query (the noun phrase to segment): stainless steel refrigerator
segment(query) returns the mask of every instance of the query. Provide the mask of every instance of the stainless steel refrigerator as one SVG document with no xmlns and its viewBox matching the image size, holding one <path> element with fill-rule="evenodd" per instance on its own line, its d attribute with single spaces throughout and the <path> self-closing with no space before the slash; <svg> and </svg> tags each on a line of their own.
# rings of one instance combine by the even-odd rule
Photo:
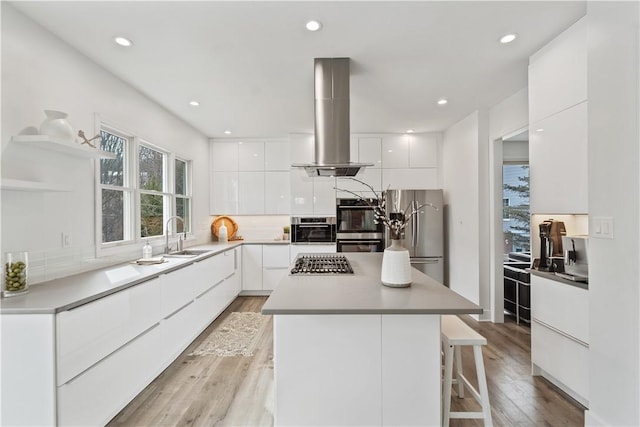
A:
<svg viewBox="0 0 640 427">
<path fill-rule="evenodd" d="M 409 222 L 404 230 L 404 234 L 402 242 L 403 246 L 410 251 L 411 265 L 439 282 L 443 284 L 444 274 L 444 250 L 443 195 L 442 190 L 386 190 L 386 213 L 403 211 L 407 214 L 419 206 L 431 203 L 436 209 L 425 205 Z M 390 241 L 390 237 L 387 229 L 386 239 L 388 245 Z"/>
</svg>

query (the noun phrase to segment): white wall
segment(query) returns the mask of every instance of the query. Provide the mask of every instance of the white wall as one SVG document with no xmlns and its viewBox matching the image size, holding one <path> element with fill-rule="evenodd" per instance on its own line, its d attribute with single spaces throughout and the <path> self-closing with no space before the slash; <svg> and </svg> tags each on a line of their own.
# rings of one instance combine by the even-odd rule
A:
<svg viewBox="0 0 640 427">
<path fill-rule="evenodd" d="M 473 302 L 480 303 L 480 284 L 479 226 L 480 222 L 478 177 L 479 171 L 479 126 L 480 114 L 475 112 L 449 128 L 445 133 L 442 152 L 443 172 L 443 184 L 445 208 L 445 222 L 447 241 L 445 250 L 448 276 L 445 280 L 451 289 Z"/>
<path fill-rule="evenodd" d="M 142 246 L 123 250 L 118 256 L 95 261 L 94 169 L 92 159 L 81 159 L 48 151 L 22 147 L 10 142 L 11 137 L 28 126 L 38 126 L 45 119 L 43 109 L 63 110 L 69 114 L 69 121 L 76 131 L 82 128 L 88 136 L 97 134 L 95 114 L 109 118 L 110 123 L 143 137 L 157 146 L 173 151 L 185 158 L 193 160 L 193 224 L 198 240 L 210 240 L 208 205 L 208 141 L 203 135 L 51 34 L 6 3 L 2 1 L 2 177 L 56 183 L 73 188 L 68 193 L 33 193 L 2 190 L 2 251 L 27 250 L 30 256 L 30 277 L 32 282 L 39 282 L 94 268 L 137 255 Z M 61 232 L 72 233 L 72 247 L 62 249 Z"/>
<path fill-rule="evenodd" d="M 639 315 L 640 283 L 640 181 L 639 120 L 640 116 L 639 87 L 640 76 L 638 65 L 640 58 L 639 31 L 639 2 L 587 2 L 588 32 L 588 85 L 589 107 L 588 115 L 589 187 L 589 216 L 591 221 L 596 217 L 605 216 L 614 218 L 614 240 L 595 238 L 592 223 L 589 243 L 590 365 L 590 404 L 585 416 L 585 425 L 640 425 L 640 319 Z"/>
</svg>

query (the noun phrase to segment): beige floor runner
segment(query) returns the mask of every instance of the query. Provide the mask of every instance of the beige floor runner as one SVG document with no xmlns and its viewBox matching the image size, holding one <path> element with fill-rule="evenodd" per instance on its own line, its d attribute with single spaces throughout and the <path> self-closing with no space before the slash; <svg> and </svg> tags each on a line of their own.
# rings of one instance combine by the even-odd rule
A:
<svg viewBox="0 0 640 427">
<path fill-rule="evenodd" d="M 232 312 L 200 345 L 196 350 L 189 354 L 189 356 L 199 356 L 212 355 L 224 357 L 230 357 L 240 355 L 247 357 L 252 356 L 255 348 L 256 340 L 259 330 L 266 325 L 269 316 L 264 316 L 260 313 L 248 312 Z"/>
</svg>

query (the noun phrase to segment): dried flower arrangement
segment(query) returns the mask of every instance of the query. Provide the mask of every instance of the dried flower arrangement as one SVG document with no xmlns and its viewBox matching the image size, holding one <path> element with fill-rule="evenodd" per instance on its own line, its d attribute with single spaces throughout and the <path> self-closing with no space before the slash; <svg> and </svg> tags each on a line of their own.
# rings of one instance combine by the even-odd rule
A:
<svg viewBox="0 0 640 427">
<path fill-rule="evenodd" d="M 417 206 L 411 203 L 404 209 L 398 208 L 397 212 L 390 212 L 387 216 L 386 207 L 386 192 L 384 191 L 377 193 L 372 186 L 362 181 L 352 177 L 347 178 L 359 183 L 368 188 L 375 197 L 371 198 L 366 198 L 355 192 L 335 187 L 336 190 L 346 192 L 351 194 L 360 200 L 364 201 L 367 205 L 373 208 L 374 212 L 374 222 L 377 224 L 381 223 L 390 231 L 391 239 L 396 240 L 401 238 L 402 232 L 412 218 L 425 207 L 430 207 L 436 210 L 440 210 L 434 204 L 428 203 Z M 373 198 L 376 202 L 371 202 Z"/>
</svg>

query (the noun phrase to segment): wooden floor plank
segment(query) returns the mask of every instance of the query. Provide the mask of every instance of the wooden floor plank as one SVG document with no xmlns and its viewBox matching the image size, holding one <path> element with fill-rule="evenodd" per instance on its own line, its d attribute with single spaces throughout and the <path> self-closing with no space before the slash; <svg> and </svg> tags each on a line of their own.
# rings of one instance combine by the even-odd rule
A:
<svg viewBox="0 0 640 427">
<path fill-rule="evenodd" d="M 273 426 L 273 321 L 271 316 L 257 338 L 258 342 L 253 356 L 220 357 L 215 355 L 189 356 L 232 312 L 260 311 L 267 297 L 239 297 L 162 373 L 107 425 L 120 426 Z M 466 323 L 487 338 L 488 344 L 482 348 L 495 426 L 584 426 L 584 408 L 541 377 L 531 377 L 530 348 L 530 329 L 507 318 L 504 324 L 480 323 L 468 317 L 463 317 Z M 474 362 L 471 348 L 463 348 L 464 372 L 473 384 L 477 385 Z M 467 392 L 464 399 L 452 398 L 452 410 L 479 410 L 479 406 Z M 455 420 L 449 425 L 458 427 L 483 426 L 482 420 Z"/>
</svg>

